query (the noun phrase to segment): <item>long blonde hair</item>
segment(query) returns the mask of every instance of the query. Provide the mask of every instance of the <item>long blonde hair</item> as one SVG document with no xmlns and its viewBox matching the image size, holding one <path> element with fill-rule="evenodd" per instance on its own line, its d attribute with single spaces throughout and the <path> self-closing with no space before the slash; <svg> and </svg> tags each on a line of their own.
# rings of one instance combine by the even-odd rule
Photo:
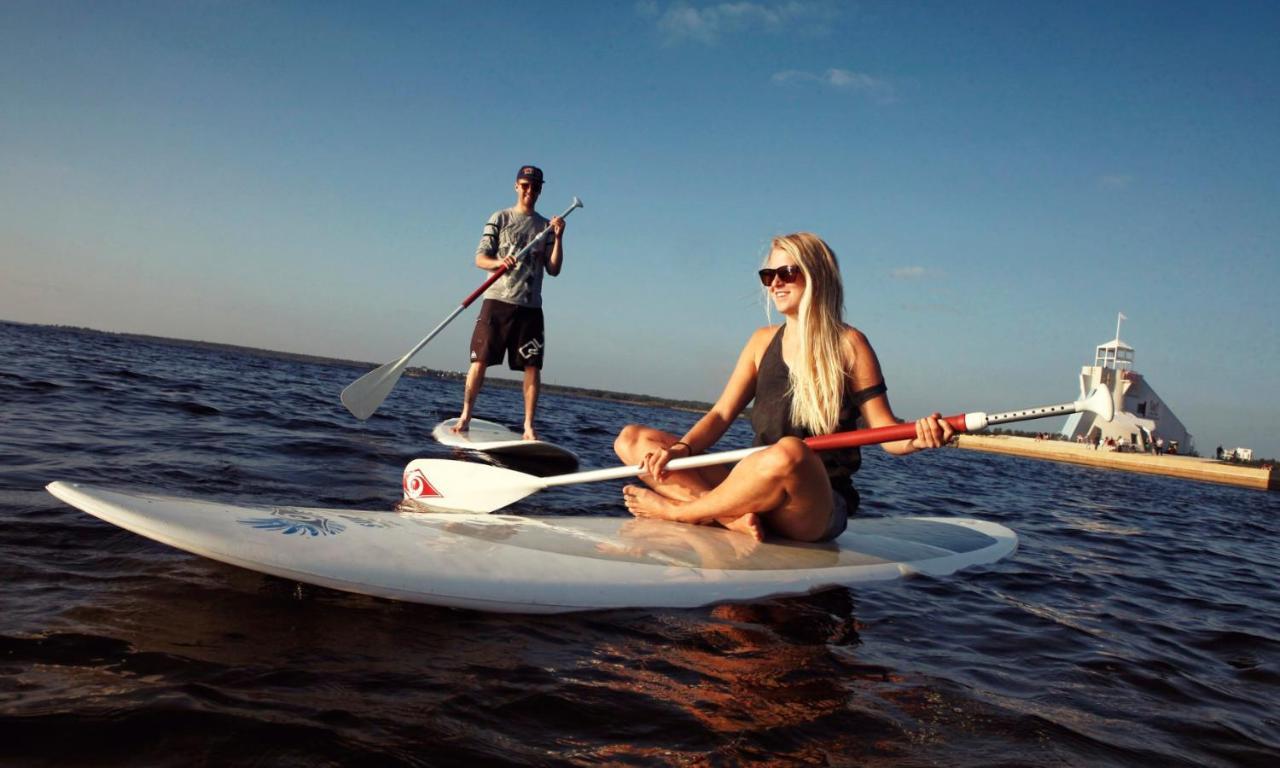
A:
<svg viewBox="0 0 1280 768">
<path fill-rule="evenodd" d="M 772 240 L 771 251 L 780 250 L 790 257 L 803 273 L 805 285 L 798 309 L 799 357 L 789 369 L 791 404 L 790 423 L 815 435 L 829 434 L 835 431 L 848 381 L 844 352 L 843 291 L 838 262 L 835 254 L 823 240 L 814 234 L 802 232 L 777 237 Z"/>
</svg>

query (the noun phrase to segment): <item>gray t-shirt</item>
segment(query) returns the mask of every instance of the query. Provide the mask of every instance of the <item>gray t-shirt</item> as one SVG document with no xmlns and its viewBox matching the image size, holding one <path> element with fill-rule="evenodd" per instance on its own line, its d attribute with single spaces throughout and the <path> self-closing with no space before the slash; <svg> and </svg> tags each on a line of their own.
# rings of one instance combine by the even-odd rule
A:
<svg viewBox="0 0 1280 768">
<path fill-rule="evenodd" d="M 516 264 L 486 290 L 482 297 L 522 306 L 541 307 L 541 289 L 545 266 L 552 252 L 554 237 L 550 233 L 518 260 Z M 512 207 L 494 213 L 486 224 L 476 253 L 498 258 L 516 254 L 548 226 L 549 220 L 538 213 L 524 214 Z"/>
</svg>

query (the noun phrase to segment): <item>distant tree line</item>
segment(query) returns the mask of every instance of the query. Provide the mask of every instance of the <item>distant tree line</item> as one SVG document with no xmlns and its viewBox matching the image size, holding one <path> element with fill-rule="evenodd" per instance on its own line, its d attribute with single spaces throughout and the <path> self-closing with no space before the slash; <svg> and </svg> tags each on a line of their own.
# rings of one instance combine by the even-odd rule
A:
<svg viewBox="0 0 1280 768">
<path fill-rule="evenodd" d="M 645 406 L 655 406 L 687 411 L 701 412 L 709 409 L 711 404 L 699 401 L 670 399 L 638 394 L 544 383 L 541 386 L 541 392 L 612 401 Z M 462 372 L 446 371 L 424 368 L 409 368 L 404 375 L 465 382 L 466 374 Z M 485 386 L 512 389 L 521 389 L 522 380 L 496 377 L 486 378 Z"/>
</svg>

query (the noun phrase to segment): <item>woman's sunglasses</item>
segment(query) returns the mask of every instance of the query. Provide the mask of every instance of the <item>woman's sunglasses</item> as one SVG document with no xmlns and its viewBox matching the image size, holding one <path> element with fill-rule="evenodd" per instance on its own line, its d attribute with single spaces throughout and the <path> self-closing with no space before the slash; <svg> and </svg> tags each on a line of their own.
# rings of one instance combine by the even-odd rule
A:
<svg viewBox="0 0 1280 768">
<path fill-rule="evenodd" d="M 784 283 L 793 283 L 799 278 L 802 273 L 800 268 L 796 265 L 785 265 L 778 268 L 768 268 L 760 269 L 758 273 L 761 281 L 763 285 L 768 286 L 773 283 L 775 276 L 780 279 Z"/>
</svg>

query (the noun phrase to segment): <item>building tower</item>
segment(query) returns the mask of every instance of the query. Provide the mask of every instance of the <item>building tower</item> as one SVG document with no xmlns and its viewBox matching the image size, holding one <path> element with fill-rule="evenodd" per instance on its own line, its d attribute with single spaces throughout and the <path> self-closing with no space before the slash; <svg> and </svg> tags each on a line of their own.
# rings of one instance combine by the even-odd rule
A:
<svg viewBox="0 0 1280 768">
<path fill-rule="evenodd" d="M 1103 422 L 1091 413 L 1076 413 L 1068 418 L 1061 431 L 1068 440 L 1082 439 L 1086 441 L 1114 439 L 1118 444 L 1121 439 L 1135 450 L 1150 451 L 1155 439 L 1162 437 L 1167 451 L 1175 442 L 1179 453 L 1191 453 L 1194 449 L 1193 437 L 1140 373 L 1134 370 L 1134 349 L 1120 339 L 1120 324 L 1127 317 L 1121 312 L 1118 316 L 1115 339 L 1097 346 L 1093 365 L 1082 367 L 1080 375 L 1081 393 L 1087 393 L 1097 386 L 1105 386 L 1113 395 L 1116 416 L 1112 422 Z"/>
</svg>

